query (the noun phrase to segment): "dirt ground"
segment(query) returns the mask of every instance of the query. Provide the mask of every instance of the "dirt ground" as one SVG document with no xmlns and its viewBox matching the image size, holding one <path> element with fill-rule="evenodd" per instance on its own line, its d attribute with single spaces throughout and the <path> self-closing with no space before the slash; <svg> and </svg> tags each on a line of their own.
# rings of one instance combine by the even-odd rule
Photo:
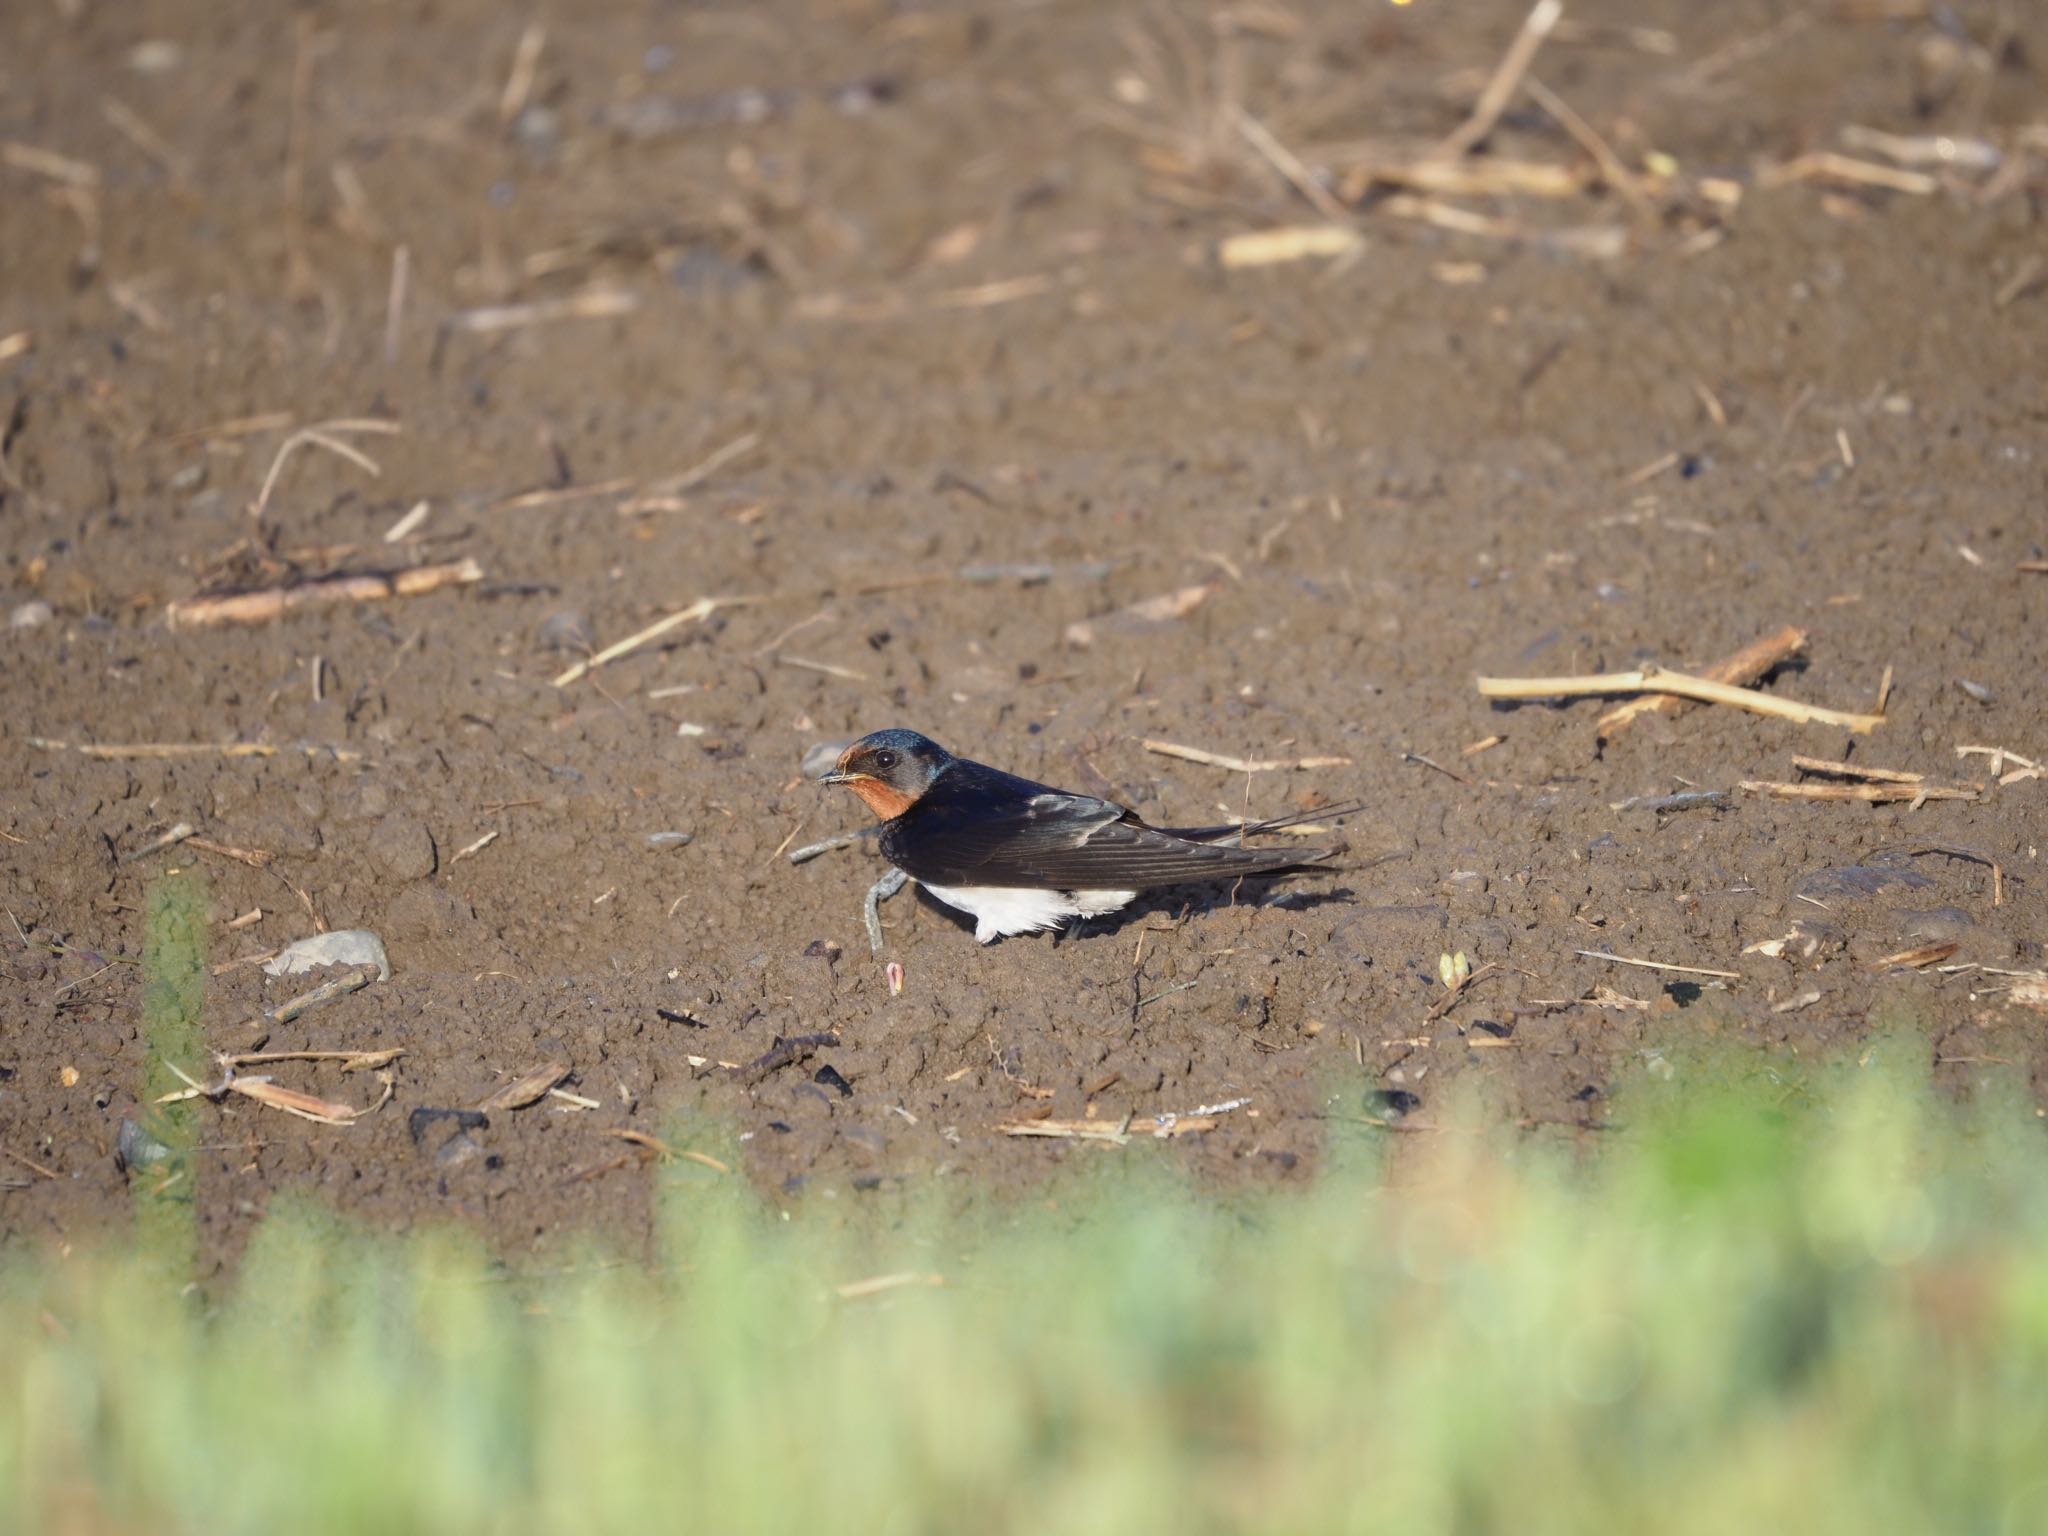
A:
<svg viewBox="0 0 2048 1536">
<path fill-rule="evenodd" d="M 197 1197 L 208 1254 L 225 1263 L 276 1193 L 308 1189 L 384 1229 L 461 1219 L 517 1257 L 645 1236 L 656 1172 L 606 1131 L 741 1133 L 747 1178 L 792 1203 L 1029 1189 L 1076 1158 L 1161 1157 L 1227 1182 L 1312 1177 L 1331 1113 L 1423 1128 L 1473 1076 L 1541 1135 L 1602 1126 L 1617 1077 L 1675 1041 L 1710 1035 L 1805 1052 L 1911 1016 L 1956 1089 L 2019 1070 L 2048 1104 L 2048 1015 L 2023 1005 L 2048 932 L 2038 837 L 2042 630 L 2048 619 L 2048 367 L 2048 18 L 2018 3 L 1572 3 L 1496 122 L 1449 145 L 1524 20 L 1520 4 L 776 4 L 106 7 L 24 0 L 0 24 L 0 407 L 6 707 L 0 714 L 0 1232 L 37 1245 L 110 1228 L 129 1205 L 114 1143 L 142 1088 L 144 893 L 173 868 L 208 882 L 210 1044 L 243 1048 L 249 1014 L 307 989 L 254 963 L 319 926 L 380 933 L 395 974 L 269 1033 L 269 1049 L 401 1048 L 391 1102 L 352 1126 L 314 1125 L 237 1096 L 203 1109 Z M 867 841 L 792 865 L 786 851 L 865 824 L 859 804 L 802 776 L 808 748 L 901 723 L 982 760 L 1186 823 L 1364 798 L 1336 877 L 1168 895 L 1077 934 L 978 945 L 945 910 L 905 896 L 886 909 L 900 996 L 861 936 L 859 899 L 882 868 Z M 1810 636 L 1770 692 L 1888 716 L 1872 734 L 1698 706 L 1597 739 L 1602 702 L 1491 706 L 1473 679 L 1705 665 L 1787 624 Z M 426 595 L 308 609 L 259 626 L 171 627 L 166 605 L 206 593 L 469 559 L 482 579 Z M 1890 804 L 1772 799 L 1743 781 L 1798 781 L 1794 753 L 1916 772 L 1979 797 Z M 1236 1101 L 1208 1130 L 1116 1148 L 999 1132 L 1029 1117 L 1108 1124 Z M 1249 265 L 1232 235 L 1336 220 L 1350 249 Z M 469 1128 L 441 1117 L 554 1060 L 566 1091 Z M 566 667 L 707 596 L 730 601 L 563 686 Z M 272 756 L 85 757 L 78 744 L 275 744 Z M 358 1105 L 377 1087 L 332 1065 L 284 1065 L 280 1082 Z M 1257 759 L 1340 759 L 1248 775 L 1148 751 L 1147 738 Z M 840 1043 L 749 1074 L 778 1038 L 830 1031 Z M 1450 1000 L 1438 958 L 1460 950 L 1483 974 Z M 139 852 L 182 821 L 215 847 Z M 1725 790 L 1660 810 L 1623 801 Z"/>
</svg>

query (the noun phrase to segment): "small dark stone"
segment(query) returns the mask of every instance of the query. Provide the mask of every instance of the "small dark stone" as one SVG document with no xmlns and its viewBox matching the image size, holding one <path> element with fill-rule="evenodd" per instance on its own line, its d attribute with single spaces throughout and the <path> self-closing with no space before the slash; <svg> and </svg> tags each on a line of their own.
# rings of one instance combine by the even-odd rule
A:
<svg viewBox="0 0 2048 1536">
<path fill-rule="evenodd" d="M 489 1128 L 489 1119 L 483 1112 L 465 1109 L 422 1106 L 414 1109 L 407 1118 L 408 1131 L 415 1146 L 420 1145 L 428 1131 L 438 1122 L 452 1119 L 458 1132 Z"/>
<path fill-rule="evenodd" d="M 1514 1032 L 1513 1025 L 1483 1018 L 1476 1018 L 1470 1022 L 1473 1029 L 1495 1038 L 1503 1039 L 1512 1037 Z"/>
<path fill-rule="evenodd" d="M 1589 1083 L 1581 1088 L 1574 1096 L 1575 1101 L 1583 1103 L 1589 1102 L 1601 1096 L 1601 1089 L 1596 1085 Z"/>
<path fill-rule="evenodd" d="M 1700 984 L 1688 982 L 1671 982 L 1664 987 L 1664 992 L 1673 999 L 1680 1008 L 1688 1007 L 1697 1002 L 1703 993 L 1703 989 Z"/>
<path fill-rule="evenodd" d="M 830 963 L 836 962 L 844 952 L 842 946 L 835 941 L 827 939 L 815 939 L 808 944 L 803 952 L 805 958 L 824 958 Z"/>
<path fill-rule="evenodd" d="M 854 1091 L 850 1082 L 835 1068 L 829 1064 L 820 1066 L 813 1075 L 813 1081 L 826 1087 L 836 1089 L 842 1097 L 851 1097 Z"/>
<path fill-rule="evenodd" d="M 1366 1097 L 1367 1107 L 1380 1113 L 1397 1117 L 1406 1115 L 1421 1107 L 1423 1101 L 1419 1095 L 1404 1089 L 1393 1088 L 1371 1090 Z"/>
<path fill-rule="evenodd" d="M 658 1017 L 668 1022 L 701 1029 L 710 1027 L 705 1022 L 686 1013 L 657 1006 L 656 1011 Z"/>
<path fill-rule="evenodd" d="M 791 1134 L 793 1128 L 785 1122 L 778 1120 L 767 1122 L 767 1128 L 779 1134 Z"/>
<path fill-rule="evenodd" d="M 435 1155 L 436 1166 L 445 1171 L 452 1171 L 478 1159 L 484 1155 L 482 1146 L 463 1130 L 458 1130 L 444 1142 Z"/>
</svg>

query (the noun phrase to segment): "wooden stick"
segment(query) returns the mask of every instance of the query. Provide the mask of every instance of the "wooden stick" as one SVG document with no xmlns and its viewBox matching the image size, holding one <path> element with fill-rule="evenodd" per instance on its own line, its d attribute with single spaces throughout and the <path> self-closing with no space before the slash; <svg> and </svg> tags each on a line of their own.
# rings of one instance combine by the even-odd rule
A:
<svg viewBox="0 0 2048 1536">
<path fill-rule="evenodd" d="M 369 573 L 321 578 L 288 586 L 215 596 L 200 596 L 168 604 L 167 615 L 172 630 L 268 623 L 301 609 L 423 595 L 448 586 L 476 584 L 484 579 L 484 571 L 473 557 L 454 562 L 413 568 L 391 573 Z"/>
<path fill-rule="evenodd" d="M 553 687 L 563 688 L 579 680 L 590 672 L 649 643 L 686 624 L 707 618 L 721 607 L 762 601 L 753 597 L 703 597 L 685 608 L 669 615 L 638 632 L 601 650 L 586 660 L 577 662 L 553 679 Z"/>
<path fill-rule="evenodd" d="M 1527 700 L 1613 694 L 1668 693 L 1708 702 L 1725 703 L 1757 713 L 1801 722 L 1840 726 L 1862 734 L 1882 724 L 1884 717 L 1831 710 L 1652 666 L 1634 671 L 1587 676 L 1520 679 L 1482 677 L 1476 680 L 1482 697 L 1494 699 Z"/>
<path fill-rule="evenodd" d="M 1775 633 L 1755 641 L 1706 669 L 1702 675 L 1713 682 L 1747 687 L 1804 649 L 1808 638 L 1807 632 L 1794 626 L 1786 626 Z M 1605 712 L 1595 724 L 1598 737 L 1607 740 L 1641 714 L 1672 713 L 1683 707 L 1686 701 L 1674 693 L 1660 693 L 1632 699 Z"/>
<path fill-rule="evenodd" d="M 1157 754 L 1241 773 L 1300 770 L 1352 765 L 1353 759 L 1343 756 L 1313 756 L 1296 759 L 1247 759 L 1209 752 L 1203 749 L 1147 738 L 1142 741 L 1143 749 Z"/>
<path fill-rule="evenodd" d="M 1825 801 L 1906 802 L 1920 803 L 1929 800 L 1978 800 L 1981 792 L 1970 787 L 1887 782 L 1839 784 L 1792 783 L 1746 780 L 1737 786 L 1747 792 L 1767 794 L 1775 798 Z"/>
</svg>

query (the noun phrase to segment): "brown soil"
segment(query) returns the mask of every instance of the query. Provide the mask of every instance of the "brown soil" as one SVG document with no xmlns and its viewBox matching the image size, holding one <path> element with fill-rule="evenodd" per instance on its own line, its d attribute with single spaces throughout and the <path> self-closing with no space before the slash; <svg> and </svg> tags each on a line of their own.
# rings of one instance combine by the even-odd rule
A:
<svg viewBox="0 0 2048 1536">
<path fill-rule="evenodd" d="M 476 0 L 286 11 L 171 0 L 147 8 L 17 5 L 0 59 L 4 607 L 47 602 L 51 621 L 3 635 L 0 950 L 0 1229 L 38 1242 L 104 1228 L 127 1208 L 113 1140 L 141 1082 L 143 893 L 174 864 L 203 870 L 216 923 L 208 1038 L 240 1045 L 238 1018 L 307 987 L 243 963 L 321 925 L 377 929 L 397 974 L 271 1033 L 271 1048 L 404 1046 L 393 1103 L 351 1129 L 309 1124 L 243 1100 L 204 1110 L 199 1202 L 211 1254 L 228 1257 L 274 1192 L 306 1188 L 383 1227 L 468 1219 L 514 1254 L 645 1231 L 653 1175 L 598 1131 L 736 1125 L 755 1181 L 809 1199 L 1025 1187 L 1078 1157 L 1157 1157 L 1233 1180 L 1308 1176 L 1330 1111 L 1428 1122 L 1464 1077 L 1534 1124 L 1598 1125 L 1615 1079 L 1660 1042 L 1710 1035 L 1806 1051 L 1910 1012 L 1957 1087 L 2016 1063 L 2048 1092 L 2048 1025 L 1979 972 L 1879 968 L 1892 952 L 1952 941 L 1951 966 L 2041 966 L 2040 780 L 1917 808 L 1759 799 L 1738 781 L 1792 778 L 1795 751 L 1983 783 L 1982 743 L 2042 756 L 2043 539 L 2048 287 L 2039 281 L 2048 23 L 2026 6 L 1575 4 L 1535 70 L 1634 166 L 1673 156 L 1641 219 L 1612 191 L 1445 199 L 1534 229 L 1622 225 L 1623 256 L 1440 230 L 1371 201 L 1356 258 L 1225 271 L 1219 238 L 1316 217 L 1226 115 L 1236 99 L 1337 186 L 1366 147 L 1399 161 L 1457 125 L 1522 18 L 1518 4 L 1142 6 L 543 6 L 544 46 L 501 120 L 524 19 Z M 865 844 L 792 866 L 783 850 L 865 822 L 854 800 L 801 778 L 806 748 L 891 723 L 916 726 L 961 752 L 1183 823 L 1364 795 L 1340 878 L 1177 894 L 1077 934 L 980 946 L 941 909 L 902 897 L 888 910 L 901 997 L 865 951 L 858 902 L 881 868 Z M 1702 665 L 1788 622 L 1812 637 L 1775 692 L 1865 710 L 1891 668 L 1890 719 L 1870 737 L 1702 707 L 1595 742 L 1596 703 L 1492 709 L 1472 677 Z M 260 629 L 169 630 L 165 605 L 203 590 L 468 556 L 486 572 L 470 589 L 300 613 Z M 1932 192 L 1767 177 L 1852 124 L 1992 141 L 1998 169 L 1925 167 Z M 998 1134 L 1016 1116 L 1118 1119 L 1242 1099 L 1212 1130 L 1120 1151 Z M 584 1098 L 494 1114 L 465 1161 L 414 1110 L 467 1105 L 549 1058 Z M 30 742 L 301 742 L 362 755 L 93 761 Z M 752 597 L 558 690 L 580 633 L 605 645 L 704 595 Z M 1586 164 L 1571 139 L 1521 96 L 1472 163 Z M 403 432 L 349 437 L 379 474 L 303 445 L 250 514 L 289 428 L 375 415 Z M 1352 765 L 1246 776 L 1147 753 L 1146 736 L 1256 757 L 1342 755 Z M 474 311 L 597 293 L 632 309 L 482 329 Z M 712 1067 L 830 1028 L 843 1042 L 748 1084 Z M 134 851 L 177 822 L 275 862 Z M 1458 949 L 1494 969 L 1445 1011 L 1438 957 Z M 1613 804 L 1690 788 L 1731 790 L 1726 803 L 1664 813 Z M 324 1066 L 282 1079 L 360 1103 L 371 1089 Z M 1740 980 L 1614 966 L 1587 950 L 1740 973 Z M 1174 619 L 1121 611 L 1205 583 L 1204 601 Z M 750 433 L 758 442 L 682 488 L 661 485 Z M 410 290 L 386 345 L 394 246 L 404 246 Z M 1815 953 L 1744 953 L 1801 922 Z M 408 543 L 381 537 L 419 499 L 431 510 Z"/>
</svg>

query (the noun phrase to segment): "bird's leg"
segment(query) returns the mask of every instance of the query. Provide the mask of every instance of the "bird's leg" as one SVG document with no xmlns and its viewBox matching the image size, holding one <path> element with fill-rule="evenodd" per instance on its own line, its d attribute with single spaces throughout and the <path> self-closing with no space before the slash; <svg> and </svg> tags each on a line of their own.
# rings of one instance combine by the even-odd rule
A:
<svg viewBox="0 0 2048 1536">
<path fill-rule="evenodd" d="M 902 869 L 892 868 L 872 886 L 865 898 L 863 915 L 872 953 L 878 957 L 883 951 L 883 938 L 879 909 L 881 902 L 897 894 L 910 880 Z"/>
</svg>

